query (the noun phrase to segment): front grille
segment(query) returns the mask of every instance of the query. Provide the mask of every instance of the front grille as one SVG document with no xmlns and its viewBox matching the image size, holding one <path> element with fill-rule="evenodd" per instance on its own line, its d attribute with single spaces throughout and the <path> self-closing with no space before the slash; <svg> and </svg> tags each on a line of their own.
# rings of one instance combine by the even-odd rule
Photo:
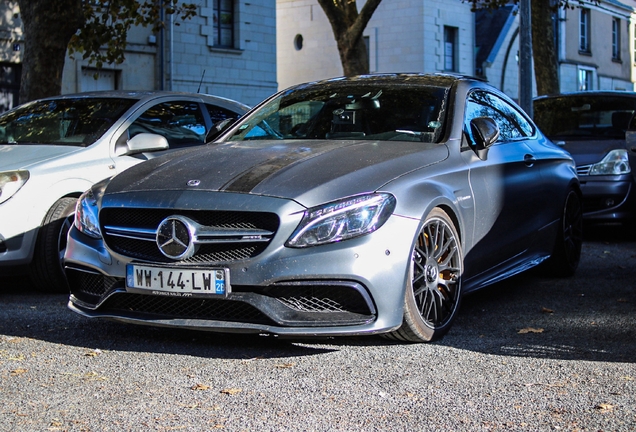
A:
<svg viewBox="0 0 636 432">
<path fill-rule="evenodd" d="M 271 286 L 264 289 L 264 294 L 275 298 L 289 308 L 302 312 L 348 312 L 368 315 L 374 313 L 370 308 L 370 301 L 367 301 L 362 294 L 365 290 L 356 284 L 347 283 L 333 284 L 326 282 L 312 285 L 312 282 L 300 282 L 295 284 Z"/>
<path fill-rule="evenodd" d="M 147 241 L 104 235 L 107 245 L 114 251 L 120 254 L 136 259 L 160 263 L 189 264 L 206 264 L 220 262 L 230 262 L 249 258 L 257 255 L 263 251 L 268 243 L 249 244 L 251 243 L 212 245 L 202 245 L 192 257 L 177 262 L 163 255 L 158 248 L 156 242 L 152 241 Z"/>
<path fill-rule="evenodd" d="M 581 165 L 576 167 L 577 175 L 580 176 L 585 176 L 589 175 L 591 170 L 592 166 L 591 164 L 587 165 Z"/>
<path fill-rule="evenodd" d="M 278 299 L 285 305 L 293 309 L 304 312 L 345 312 L 345 309 L 338 302 L 328 298 L 306 297 L 291 297 L 289 298 L 284 298 Z"/>
<path fill-rule="evenodd" d="M 275 233 L 278 228 L 279 222 L 277 215 L 270 213 L 222 211 L 203 211 L 164 209 L 105 208 L 100 213 L 100 222 L 105 242 L 110 249 L 119 254 L 143 261 L 189 265 L 197 265 L 221 262 L 229 262 L 251 258 L 261 253 L 268 245 L 267 241 L 251 241 L 211 243 L 200 245 L 192 257 L 179 261 L 172 260 L 161 253 L 155 241 L 151 239 L 128 238 L 124 236 L 110 235 L 105 226 L 127 229 L 146 230 L 156 230 L 160 223 L 169 216 L 177 215 L 186 217 L 207 228 L 242 230 L 263 230 Z"/>
<path fill-rule="evenodd" d="M 275 323 L 254 307 L 244 302 L 225 299 L 210 299 L 175 297 L 169 297 L 124 293 L 117 293 L 110 297 L 100 308 L 101 313 L 116 312 L 123 316 L 140 314 L 145 315 L 153 315 L 165 319 L 190 319 L 213 320 L 270 325 Z"/>
</svg>

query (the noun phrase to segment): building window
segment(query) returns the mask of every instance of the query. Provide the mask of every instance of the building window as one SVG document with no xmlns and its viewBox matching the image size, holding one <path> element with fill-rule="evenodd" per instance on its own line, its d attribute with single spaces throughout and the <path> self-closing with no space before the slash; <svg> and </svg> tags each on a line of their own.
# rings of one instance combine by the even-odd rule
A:
<svg viewBox="0 0 636 432">
<path fill-rule="evenodd" d="M 579 48 L 580 52 L 587 53 L 591 53 L 590 46 L 590 10 L 585 8 L 581 8 L 580 11 L 579 41 Z"/>
<path fill-rule="evenodd" d="M 613 18 L 612 23 L 612 60 L 620 60 L 621 43 L 620 42 L 620 20 L 617 18 Z"/>
<path fill-rule="evenodd" d="M 578 87 L 579 91 L 583 91 L 594 90 L 594 70 L 585 68 L 579 68 L 578 75 Z"/>
<path fill-rule="evenodd" d="M 213 17 L 214 29 L 214 46 L 233 48 L 234 46 L 234 9 L 233 0 L 213 0 L 213 5 L 214 13 Z"/>
<path fill-rule="evenodd" d="M 368 36 L 363 36 L 363 41 L 365 45 L 366 57 L 367 64 L 369 67 L 369 71 L 371 71 L 370 54 L 370 37 Z"/>
<path fill-rule="evenodd" d="M 302 35 L 301 34 L 297 34 L 294 39 L 294 44 L 295 50 L 299 51 L 302 50 L 303 46 L 304 39 Z"/>
<path fill-rule="evenodd" d="M 444 26 L 444 71 L 450 71 L 457 72 L 457 37 L 458 29 L 455 27 Z"/>
<path fill-rule="evenodd" d="M 633 58 L 633 62 L 635 62 L 636 64 L 636 25 L 634 26 L 633 41 L 634 47 Z"/>
</svg>

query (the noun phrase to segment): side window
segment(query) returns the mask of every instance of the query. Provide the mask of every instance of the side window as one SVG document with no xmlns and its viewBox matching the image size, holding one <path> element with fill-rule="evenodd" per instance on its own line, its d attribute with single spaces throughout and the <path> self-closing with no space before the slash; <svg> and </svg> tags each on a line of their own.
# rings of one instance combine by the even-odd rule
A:
<svg viewBox="0 0 636 432">
<path fill-rule="evenodd" d="M 500 134 L 498 142 L 505 142 L 531 136 L 534 134 L 534 129 L 530 122 L 515 108 L 507 102 L 494 94 L 482 91 L 475 91 L 469 95 L 466 106 L 465 121 L 465 130 L 469 131 L 468 123 L 474 118 L 479 117 L 490 117 L 496 122 L 500 130 Z"/>
<path fill-rule="evenodd" d="M 215 124 L 219 122 L 228 118 L 238 118 L 239 114 L 224 108 L 209 104 L 205 105 L 209 113 L 212 123 Z"/>
<path fill-rule="evenodd" d="M 128 130 L 128 138 L 131 138 L 140 133 L 151 133 L 164 136 L 168 141 L 170 148 L 177 148 L 200 144 L 204 143 L 206 132 L 205 120 L 198 103 L 194 102 L 180 101 L 172 101 L 155 105 L 151 107 L 138 117 Z"/>
</svg>

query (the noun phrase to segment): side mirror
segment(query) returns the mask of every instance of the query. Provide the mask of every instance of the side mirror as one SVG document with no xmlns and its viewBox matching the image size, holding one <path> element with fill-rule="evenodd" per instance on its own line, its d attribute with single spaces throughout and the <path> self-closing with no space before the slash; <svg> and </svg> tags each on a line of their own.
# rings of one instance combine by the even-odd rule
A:
<svg viewBox="0 0 636 432">
<path fill-rule="evenodd" d="M 232 126 L 237 119 L 235 118 L 227 118 L 214 124 L 210 130 L 207 134 L 205 139 L 205 143 L 211 142 Z"/>
<path fill-rule="evenodd" d="M 497 141 L 500 133 L 499 127 L 493 119 L 489 117 L 478 117 L 471 120 L 470 123 L 471 132 L 473 140 L 473 149 L 480 159 L 485 160 L 490 146 Z"/>
<path fill-rule="evenodd" d="M 117 148 L 115 152 L 116 156 L 122 156 L 135 154 L 139 153 L 156 151 L 169 149 L 169 145 L 167 140 L 164 136 L 148 133 L 141 133 L 136 135 L 125 143 L 127 144 Z"/>
</svg>

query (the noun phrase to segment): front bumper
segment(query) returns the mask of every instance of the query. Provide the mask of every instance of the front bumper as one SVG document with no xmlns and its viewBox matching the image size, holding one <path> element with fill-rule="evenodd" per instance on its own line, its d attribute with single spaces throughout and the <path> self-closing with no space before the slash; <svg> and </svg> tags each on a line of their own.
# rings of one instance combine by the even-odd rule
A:
<svg viewBox="0 0 636 432">
<path fill-rule="evenodd" d="M 253 258 L 219 265 L 229 269 L 231 290 L 227 297 L 175 297 L 127 291 L 125 284 L 125 268 L 132 260 L 108 251 L 101 240 L 89 239 L 74 228 L 70 232 L 65 261 L 71 292 L 68 308 L 87 317 L 104 318 L 139 324 L 226 332 L 259 333 L 301 336 L 327 336 L 373 334 L 394 330 L 402 324 L 404 293 L 412 243 L 419 221 L 393 215 L 379 230 L 371 234 L 339 243 L 301 249 L 288 248 L 283 245 L 289 233 L 279 233 L 265 251 Z"/>
<path fill-rule="evenodd" d="M 0 205 L 0 267 L 14 266 L 26 264 L 30 263 L 32 259 L 38 232 L 39 225 L 34 222 L 35 216 L 33 209 L 29 210 L 28 203 L 21 203 L 19 193 L 18 194 Z M 41 221 L 44 216 L 43 214 L 39 220 Z"/>
<path fill-rule="evenodd" d="M 636 198 L 634 195 L 634 183 L 630 175 L 617 178 L 608 176 L 599 177 L 587 176 L 581 176 L 581 189 L 583 197 L 583 203 L 584 219 L 588 221 L 601 222 L 621 221 L 631 219 L 636 216 Z"/>
</svg>

